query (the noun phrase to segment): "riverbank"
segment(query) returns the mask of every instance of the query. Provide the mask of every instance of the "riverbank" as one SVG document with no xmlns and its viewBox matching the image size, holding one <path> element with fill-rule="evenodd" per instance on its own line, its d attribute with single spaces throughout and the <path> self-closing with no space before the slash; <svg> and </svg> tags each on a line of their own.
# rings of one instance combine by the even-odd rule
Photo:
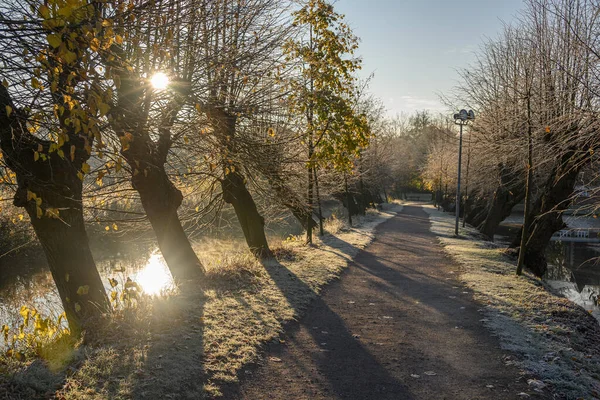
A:
<svg viewBox="0 0 600 400">
<path fill-rule="evenodd" d="M 207 264 L 207 281 L 192 294 L 173 296 L 165 299 L 147 298 L 135 308 L 120 313 L 107 321 L 100 334 L 89 335 L 85 344 L 74 349 L 68 361 L 60 363 L 36 360 L 16 366 L 5 362 L 0 363 L 0 371 L 4 373 L 0 382 L 0 394 L 12 399 L 56 398 L 63 399 L 183 399 L 214 398 L 220 395 L 222 385 L 237 381 L 240 368 L 259 359 L 261 348 L 269 342 L 277 341 L 286 323 L 299 318 L 308 304 L 316 297 L 327 283 L 338 277 L 354 256 L 372 240 L 375 226 L 394 215 L 402 207 L 398 205 L 385 205 L 383 212 L 369 211 L 365 217 L 357 218 L 354 227 L 349 228 L 339 219 L 331 219 L 328 224 L 330 234 L 317 239 L 313 246 L 304 246 L 302 238 L 293 237 L 273 247 L 278 260 L 262 265 L 248 256 L 224 256 Z"/>
<path fill-rule="evenodd" d="M 460 228 L 460 238 L 454 237 L 454 216 L 437 211 L 433 206 L 425 206 L 432 224 L 431 231 L 436 234 L 448 254 L 462 266 L 455 272 L 459 278 L 473 293 L 474 298 L 482 304 L 481 313 L 483 322 L 500 340 L 503 349 L 510 351 L 512 356 L 505 358 L 505 363 L 518 366 L 533 389 L 547 390 L 560 399 L 585 399 L 600 398 L 600 326 L 595 318 L 586 310 L 554 292 L 551 288 L 528 273 L 520 277 L 515 276 L 515 261 L 504 254 L 504 248 L 496 244 L 484 241 L 479 233 L 471 227 Z"/>
</svg>

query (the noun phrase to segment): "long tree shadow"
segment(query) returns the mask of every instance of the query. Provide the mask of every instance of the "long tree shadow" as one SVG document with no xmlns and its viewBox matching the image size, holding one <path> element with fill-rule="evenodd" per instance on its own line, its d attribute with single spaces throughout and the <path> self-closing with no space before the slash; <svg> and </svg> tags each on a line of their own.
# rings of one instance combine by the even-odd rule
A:
<svg viewBox="0 0 600 400">
<path fill-rule="evenodd" d="M 306 372 L 310 369 L 316 368 L 320 376 L 326 380 L 326 384 L 338 398 L 371 399 L 413 399 L 412 395 L 405 385 L 390 374 L 358 339 L 358 335 L 350 331 L 342 318 L 332 310 L 318 294 L 293 272 L 277 261 L 265 262 L 265 268 L 298 316 L 310 305 L 310 311 L 296 323 L 286 325 L 286 336 L 293 341 L 300 331 L 308 332 L 313 342 L 318 344 L 319 350 L 307 350 L 310 354 L 310 365 L 306 365 L 306 360 L 291 359 L 287 358 L 283 361 L 294 364 L 296 371 Z M 285 347 L 278 345 L 272 345 L 267 349 L 271 353 L 278 353 L 285 351 Z M 239 387 L 231 390 L 228 397 L 240 396 Z M 296 342 L 298 346 L 303 347 L 302 342 Z"/>
<path fill-rule="evenodd" d="M 186 293 L 177 298 L 170 304 L 164 301 L 158 305 L 152 320 L 146 344 L 138 350 L 142 353 L 135 358 L 139 366 L 133 370 L 132 399 L 199 399 L 204 391 L 203 387 L 207 378 L 203 367 L 204 353 L 204 331 L 203 320 L 205 299 L 200 289 L 196 294 Z"/>
<path fill-rule="evenodd" d="M 374 240 L 378 251 L 365 250 L 358 254 L 350 266 L 364 273 L 351 282 L 363 281 L 371 289 L 362 291 L 363 311 L 370 298 L 387 297 L 386 310 L 394 320 L 396 337 L 386 339 L 394 349 L 404 341 L 405 350 L 397 353 L 406 359 L 407 365 L 429 365 L 431 369 L 444 371 L 446 376 L 438 378 L 439 388 L 447 390 L 450 396 L 463 397 L 449 391 L 456 390 L 455 381 L 470 382 L 474 379 L 512 381 L 517 372 L 505 370 L 493 349 L 498 348 L 497 340 L 491 337 L 479 321 L 478 306 L 473 303 L 471 291 L 465 289 L 456 279 L 451 262 L 438 245 L 435 237 L 429 230 L 430 222 L 423 211 L 408 208 L 400 217 L 380 225 L 379 230 L 393 231 Z M 297 330 L 308 332 L 315 343 L 327 342 L 327 349 L 332 346 L 337 350 L 311 355 L 314 364 L 339 398 L 411 398 L 415 396 L 383 367 L 378 360 L 387 358 L 376 356 L 360 343 L 345 323 L 321 298 L 317 298 L 309 315 L 301 320 Z M 276 264 L 267 266 L 267 271 L 295 308 L 301 308 L 303 303 L 297 303 L 290 294 L 290 286 L 302 286 L 302 282 L 283 266 Z M 346 250 L 350 245 L 338 237 L 329 237 L 329 244 Z M 495 367 L 482 367 L 473 373 L 472 366 L 481 364 L 484 358 Z M 491 394 L 478 387 L 470 387 L 471 392 L 484 397 Z M 432 339 L 431 346 L 418 344 L 420 337 Z M 343 332 L 334 338 L 321 332 L 338 331 Z M 457 338 L 453 340 L 437 335 L 440 331 Z M 353 294 L 352 288 L 345 286 L 344 293 Z M 337 351 L 338 345 L 349 351 Z M 362 364 L 370 366 L 366 368 L 356 368 Z M 381 387 L 388 387 L 385 391 L 377 392 Z M 458 353 L 462 361 L 455 359 Z M 311 288 L 302 287 L 303 291 Z"/>
</svg>

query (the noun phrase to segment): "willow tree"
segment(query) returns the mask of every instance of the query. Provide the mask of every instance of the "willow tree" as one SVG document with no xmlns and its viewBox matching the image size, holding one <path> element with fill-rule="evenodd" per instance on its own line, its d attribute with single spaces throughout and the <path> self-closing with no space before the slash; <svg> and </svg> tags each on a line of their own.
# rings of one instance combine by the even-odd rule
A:
<svg viewBox="0 0 600 400">
<path fill-rule="evenodd" d="M 288 100 L 293 112 L 297 114 L 303 127 L 307 153 L 307 202 L 311 212 L 314 206 L 315 185 L 318 189 L 318 166 L 330 164 L 342 169 L 350 169 L 352 156 L 359 154 L 361 147 L 367 146 L 369 133 L 366 118 L 355 111 L 357 93 L 356 79 L 352 74 L 360 69 L 361 61 L 353 56 L 358 46 L 358 40 L 344 22 L 344 16 L 335 12 L 333 5 L 323 0 L 309 0 L 302 8 L 294 13 L 294 24 L 302 30 L 297 39 L 289 40 L 284 47 L 289 61 L 297 69 L 297 76 L 290 81 L 290 95 Z M 307 230 L 307 242 L 312 244 L 312 228 Z M 311 226 L 310 220 L 306 225 Z"/>
<path fill-rule="evenodd" d="M 0 146 L 6 165 L 15 173 L 18 186 L 14 199 L 14 205 L 25 209 L 46 256 L 72 332 L 76 335 L 84 329 L 89 318 L 98 316 L 110 307 L 89 247 L 83 216 L 82 193 L 82 180 L 90 169 L 89 160 L 93 146 L 103 147 L 99 124 L 108 107 L 105 92 L 99 89 L 100 78 L 95 58 L 86 49 L 102 34 L 98 28 L 101 23 L 96 2 L 55 0 L 44 2 L 24 1 L 4 2 L 0 7 L 0 24 L 2 31 L 0 61 L 3 65 L 0 92 Z"/>
<path fill-rule="evenodd" d="M 191 3 L 180 1 L 157 1 L 150 4 L 145 2 L 133 3 L 126 7 L 125 3 L 105 4 L 103 10 L 106 17 L 103 24 L 103 32 L 108 33 L 104 39 L 94 43 L 91 50 L 99 55 L 104 65 L 106 91 L 114 94 L 108 112 L 108 122 L 120 145 L 120 155 L 128 165 L 131 172 L 131 184 L 139 194 L 143 208 L 156 235 L 159 248 L 174 279 L 178 281 L 198 279 L 203 276 L 204 270 L 188 239 L 178 215 L 178 211 L 183 199 L 182 193 L 171 180 L 166 169 L 167 160 L 173 145 L 181 136 L 176 129 L 188 98 L 193 63 L 192 54 L 195 25 L 199 23 Z M 166 87 L 159 90 L 150 81 L 154 73 L 160 73 Z"/>
<path fill-rule="evenodd" d="M 286 3 L 278 0 L 228 0 L 220 1 L 200 0 L 195 3 L 199 21 L 196 33 L 197 53 L 191 91 L 198 113 L 209 123 L 209 128 L 199 135 L 199 140 L 209 140 L 213 146 L 209 159 L 221 187 L 223 200 L 232 206 L 239 222 L 250 250 L 258 257 L 267 257 L 271 255 L 264 229 L 265 222 L 248 187 L 252 172 L 248 158 L 258 159 L 262 152 L 253 150 L 257 142 L 264 146 L 262 139 L 267 130 L 256 129 L 258 120 L 267 120 L 284 94 L 275 77 L 283 68 L 282 46 L 290 31 Z M 271 168 L 265 168 L 261 171 L 265 173 Z M 256 163 L 270 162 L 263 159 Z"/>
</svg>

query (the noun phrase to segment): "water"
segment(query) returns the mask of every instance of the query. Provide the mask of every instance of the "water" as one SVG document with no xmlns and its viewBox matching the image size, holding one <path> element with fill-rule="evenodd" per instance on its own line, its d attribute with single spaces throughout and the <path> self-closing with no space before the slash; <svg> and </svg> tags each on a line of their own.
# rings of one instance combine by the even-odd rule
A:
<svg viewBox="0 0 600 400">
<path fill-rule="evenodd" d="M 596 318 L 600 320 L 599 298 L 600 294 L 600 244 L 552 241 L 548 247 L 546 254 L 548 262 L 548 270 L 544 278 L 548 284 L 569 299 L 592 313 Z"/>
<path fill-rule="evenodd" d="M 51 316 L 55 318 L 63 312 L 62 306 L 53 280 L 42 254 L 22 254 L 6 259 L 0 259 L 0 267 L 2 271 L 0 285 L 0 325 L 19 326 L 21 319 L 19 311 L 23 305 L 34 308 L 44 316 Z M 173 280 L 163 258 L 154 246 L 131 246 L 116 245 L 109 249 L 96 249 L 94 253 L 98 270 L 108 294 L 113 289 L 110 285 L 109 278 L 116 279 L 119 284 L 116 289 L 122 288 L 128 277 L 138 283 L 146 294 L 153 295 L 159 295 L 164 291 L 173 288 Z M 105 254 L 101 258 L 98 253 Z"/>
<path fill-rule="evenodd" d="M 544 279 L 550 286 L 570 300 L 588 310 L 600 321 L 600 309 L 598 305 L 600 293 L 600 243 L 586 243 L 551 241 L 546 251 L 546 256 L 548 263 L 548 269 Z M 519 230 L 523 220 L 522 213 L 516 212 L 502 222 L 498 230 L 496 241 L 508 245 Z M 565 215 L 563 218 L 569 229 L 600 229 L 600 219 L 585 216 Z"/>
</svg>

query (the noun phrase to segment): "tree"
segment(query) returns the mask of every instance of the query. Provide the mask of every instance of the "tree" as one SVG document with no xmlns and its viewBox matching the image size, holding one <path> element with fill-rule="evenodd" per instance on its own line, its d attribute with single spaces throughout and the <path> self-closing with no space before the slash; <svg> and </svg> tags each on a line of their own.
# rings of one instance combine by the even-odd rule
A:
<svg viewBox="0 0 600 400">
<path fill-rule="evenodd" d="M 349 28 L 343 21 L 343 15 L 336 13 L 332 4 L 323 0 L 309 0 L 302 8 L 294 13 L 294 22 L 301 30 L 297 39 L 288 41 L 285 48 L 288 59 L 298 71 L 298 76 L 290 81 L 290 95 L 288 100 L 293 113 L 298 115 L 302 126 L 306 126 L 304 135 L 307 151 L 307 201 L 310 211 L 314 206 L 314 192 L 319 165 L 331 164 L 342 170 L 350 170 L 352 156 L 358 156 L 361 148 L 367 145 L 369 134 L 368 124 L 365 116 L 356 112 L 355 108 L 357 95 L 354 72 L 360 69 L 360 60 L 352 57 L 358 46 L 358 41 Z M 312 243 L 312 229 L 308 220 L 307 242 Z"/>
<path fill-rule="evenodd" d="M 183 195 L 168 176 L 165 166 L 173 143 L 181 137 L 175 130 L 185 105 L 189 103 L 189 90 L 196 48 L 193 44 L 196 26 L 199 22 L 196 13 L 188 12 L 194 3 L 159 1 L 150 5 L 144 3 L 132 8 L 120 3 L 104 9 L 104 13 L 112 17 L 104 19 L 104 36 L 91 48 L 102 57 L 105 70 L 106 93 L 115 93 L 108 112 L 108 120 L 120 144 L 120 153 L 131 169 L 131 185 L 139 193 L 142 205 L 156 235 L 159 247 L 173 276 L 177 281 L 196 280 L 203 276 L 204 269 L 193 249 L 181 223 L 177 212 L 183 200 Z M 169 90 L 156 90 L 151 84 L 151 76 L 157 71 L 169 73 L 171 81 Z"/>
<path fill-rule="evenodd" d="M 194 4 L 200 19 L 196 33 L 196 64 L 191 87 L 191 95 L 198 112 L 208 125 L 207 129 L 198 129 L 196 139 L 211 143 L 208 157 L 211 175 L 220 183 L 223 201 L 233 207 L 247 243 L 252 253 L 259 258 L 266 258 L 271 256 L 264 228 L 265 222 L 249 189 L 255 171 L 250 166 L 270 161 L 257 159 L 263 152 L 255 146 L 264 146 L 265 136 L 274 134 L 274 130 L 258 122 L 272 121 L 271 114 L 275 114 L 276 105 L 283 96 L 276 79 L 277 74 L 282 68 L 281 47 L 289 33 L 289 26 L 286 22 L 286 2 L 271 0 L 227 0 L 218 2 L 202 0 Z M 264 173 L 270 168 L 263 168 Z"/>
<path fill-rule="evenodd" d="M 14 200 L 16 206 L 25 208 L 44 251 L 72 332 L 76 336 L 86 327 L 89 320 L 100 315 L 109 309 L 109 304 L 89 247 L 83 216 L 82 195 L 82 181 L 90 167 L 87 163 L 92 152 L 92 145 L 102 146 L 99 120 L 104 114 L 107 100 L 99 87 L 100 78 L 95 61 L 87 49 L 99 34 L 97 24 L 100 20 L 96 2 L 76 3 L 57 0 L 47 3 L 30 1 L 27 7 L 22 7 L 22 2 L 4 2 L 0 11 L 3 36 L 0 60 L 4 66 L 2 74 L 3 84 L 0 88 L 0 147 L 7 166 L 14 171 L 18 185 Z"/>
</svg>

